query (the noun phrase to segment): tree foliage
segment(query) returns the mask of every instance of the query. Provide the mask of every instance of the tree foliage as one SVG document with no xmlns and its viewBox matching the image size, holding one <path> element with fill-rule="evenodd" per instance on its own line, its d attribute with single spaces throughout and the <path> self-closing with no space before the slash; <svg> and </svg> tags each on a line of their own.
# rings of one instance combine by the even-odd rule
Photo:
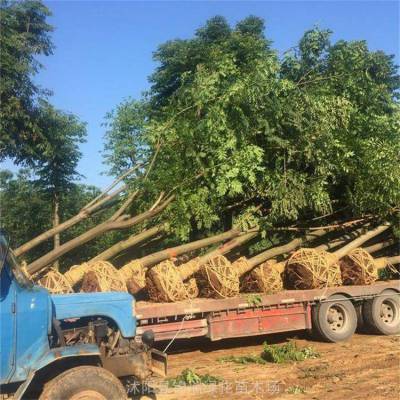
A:
<svg viewBox="0 0 400 400">
<path fill-rule="evenodd" d="M 32 79 L 42 67 L 36 57 L 42 55 L 49 56 L 53 51 L 53 46 L 50 37 L 50 32 L 54 29 L 45 21 L 50 14 L 47 7 L 39 1 L 13 1 L 1 0 L 0 7 L 0 21 L 1 33 L 0 38 L 1 54 L 0 73 L 1 77 L 0 86 L 0 98 L 1 102 L 0 119 L 0 160 L 9 157 L 13 159 L 18 163 L 23 162 L 27 163 L 46 150 L 47 138 L 40 124 L 40 99 L 46 97 L 48 93 L 37 85 Z"/>
<path fill-rule="evenodd" d="M 66 113 L 56 109 L 48 103 L 42 105 L 40 112 L 40 126 L 42 131 L 45 132 L 48 139 L 48 145 L 35 164 L 35 173 L 39 177 L 38 182 L 47 192 L 52 198 L 54 194 L 61 194 L 68 191 L 73 181 L 80 178 L 77 167 L 81 154 L 79 148 L 79 144 L 85 141 L 86 133 L 86 126 L 75 115 Z"/>
<path fill-rule="evenodd" d="M 244 224 L 261 219 L 268 224 L 281 224 L 323 215 L 344 207 L 353 215 L 377 213 L 383 216 L 400 203 L 400 139 L 398 91 L 400 83 L 393 57 L 378 51 L 370 51 L 364 41 L 341 41 L 331 44 L 331 31 L 317 28 L 305 32 L 297 47 L 280 58 L 264 34 L 264 24 L 261 19 L 251 16 L 231 27 L 222 16 L 211 19 L 190 39 L 169 41 L 159 47 L 154 56 L 159 65 L 150 77 L 151 88 L 140 101 L 128 100 L 119 105 L 114 112 L 108 115 L 106 139 L 107 159 L 112 172 L 144 160 L 150 161 L 156 153 L 157 160 L 147 182 L 148 190 L 155 192 L 176 189 L 177 197 L 168 217 L 177 234 L 184 238 L 194 229 L 212 229 L 221 227 L 221 221 L 232 220 Z"/>
</svg>

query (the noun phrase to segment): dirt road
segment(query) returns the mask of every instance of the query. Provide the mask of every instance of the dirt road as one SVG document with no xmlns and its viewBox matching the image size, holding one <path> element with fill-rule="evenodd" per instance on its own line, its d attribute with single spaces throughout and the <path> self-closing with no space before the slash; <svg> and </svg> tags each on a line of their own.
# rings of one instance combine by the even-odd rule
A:
<svg viewBox="0 0 400 400">
<path fill-rule="evenodd" d="M 186 368 L 190 368 L 197 373 L 213 375 L 224 380 L 218 384 L 168 388 L 165 381 L 158 380 L 151 384 L 159 392 L 150 396 L 138 396 L 142 399 L 151 398 L 160 400 L 213 399 L 304 399 L 327 400 L 361 399 L 376 400 L 400 400 L 400 336 L 391 337 L 363 335 L 357 334 L 349 342 L 334 344 L 323 343 L 311 340 L 302 334 L 296 335 L 285 334 L 252 338 L 238 339 L 212 343 L 206 340 L 174 343 L 169 352 L 169 377 L 176 377 Z M 219 358 L 229 356 L 241 356 L 251 354 L 260 354 L 263 348 L 262 343 L 266 340 L 270 343 L 283 343 L 292 338 L 299 347 L 311 346 L 321 354 L 319 358 L 283 364 L 275 364 L 269 363 L 265 365 L 249 364 L 222 363 Z"/>
</svg>

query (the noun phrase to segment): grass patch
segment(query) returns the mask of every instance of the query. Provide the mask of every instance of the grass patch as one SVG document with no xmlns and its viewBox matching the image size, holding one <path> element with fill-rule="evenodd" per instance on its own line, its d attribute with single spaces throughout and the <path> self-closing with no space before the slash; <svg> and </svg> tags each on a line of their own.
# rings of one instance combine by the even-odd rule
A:
<svg viewBox="0 0 400 400">
<path fill-rule="evenodd" d="M 222 363 L 231 362 L 238 364 L 266 364 L 270 362 L 275 363 L 282 363 L 292 361 L 303 361 L 307 359 L 320 357 L 319 353 L 317 352 L 311 347 L 298 348 L 295 342 L 291 341 L 282 345 L 270 345 L 264 342 L 263 352 L 259 355 L 229 356 L 219 358 L 218 361 Z"/>
<path fill-rule="evenodd" d="M 222 379 L 208 374 L 199 374 L 188 368 L 181 372 L 181 374 L 174 378 L 166 379 L 168 387 L 189 386 L 200 384 L 215 384 L 223 381 Z"/>
<path fill-rule="evenodd" d="M 315 378 L 315 379 L 319 378 L 327 373 L 328 368 L 328 364 L 319 364 L 321 365 L 312 366 L 307 368 L 301 369 L 302 374 L 300 376 L 301 379 L 310 378 Z"/>
<path fill-rule="evenodd" d="M 265 342 L 262 357 L 264 360 L 275 363 L 282 363 L 290 361 L 303 361 L 307 359 L 313 358 L 317 358 L 321 355 L 311 347 L 298 348 L 295 342 L 291 341 L 282 345 L 270 345 Z"/>
<path fill-rule="evenodd" d="M 256 294 L 250 294 L 246 296 L 247 302 L 247 303 L 252 306 L 257 306 L 261 304 L 262 302 L 262 298 L 260 295 Z"/>
<path fill-rule="evenodd" d="M 219 358 L 218 361 L 222 363 L 231 362 L 239 364 L 266 364 L 267 362 L 262 356 L 258 355 L 246 355 L 244 356 L 228 356 Z"/>
<path fill-rule="evenodd" d="M 285 391 L 289 394 L 303 394 L 305 393 L 305 389 L 303 387 L 296 385 L 290 387 Z"/>
</svg>

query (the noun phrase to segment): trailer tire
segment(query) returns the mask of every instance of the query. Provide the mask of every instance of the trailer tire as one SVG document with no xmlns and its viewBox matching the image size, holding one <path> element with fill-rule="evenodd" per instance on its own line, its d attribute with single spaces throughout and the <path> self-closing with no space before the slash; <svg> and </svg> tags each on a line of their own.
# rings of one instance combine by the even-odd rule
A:
<svg viewBox="0 0 400 400">
<path fill-rule="evenodd" d="M 355 332 L 357 325 L 357 316 L 356 311 L 351 301 L 342 295 L 332 295 L 326 302 L 322 302 L 315 305 L 312 310 L 312 314 L 313 330 L 316 337 L 328 342 L 335 342 L 344 341 L 350 338 Z"/>
<path fill-rule="evenodd" d="M 363 316 L 365 324 L 369 332 L 377 334 L 390 335 L 400 334 L 400 295 L 395 291 L 390 289 L 382 292 L 381 295 L 365 301 L 363 307 Z"/>
<path fill-rule="evenodd" d="M 69 369 L 56 377 L 46 384 L 39 400 L 114 400 L 127 399 L 126 391 L 120 381 L 110 372 L 100 367 L 88 366 L 82 366 Z"/>
</svg>

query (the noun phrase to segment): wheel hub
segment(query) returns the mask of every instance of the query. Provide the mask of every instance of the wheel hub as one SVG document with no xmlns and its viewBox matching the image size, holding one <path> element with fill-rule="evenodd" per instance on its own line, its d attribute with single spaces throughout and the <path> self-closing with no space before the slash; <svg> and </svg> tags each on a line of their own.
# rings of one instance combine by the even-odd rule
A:
<svg viewBox="0 0 400 400">
<path fill-rule="evenodd" d="M 396 310 L 391 302 L 390 302 L 386 300 L 382 302 L 381 306 L 380 315 L 381 320 L 386 324 L 391 324 L 395 321 L 396 315 Z"/>
<path fill-rule="evenodd" d="M 333 305 L 328 310 L 327 319 L 330 329 L 336 332 L 341 330 L 344 326 L 345 320 L 345 316 L 343 310 L 337 306 Z"/>
</svg>

